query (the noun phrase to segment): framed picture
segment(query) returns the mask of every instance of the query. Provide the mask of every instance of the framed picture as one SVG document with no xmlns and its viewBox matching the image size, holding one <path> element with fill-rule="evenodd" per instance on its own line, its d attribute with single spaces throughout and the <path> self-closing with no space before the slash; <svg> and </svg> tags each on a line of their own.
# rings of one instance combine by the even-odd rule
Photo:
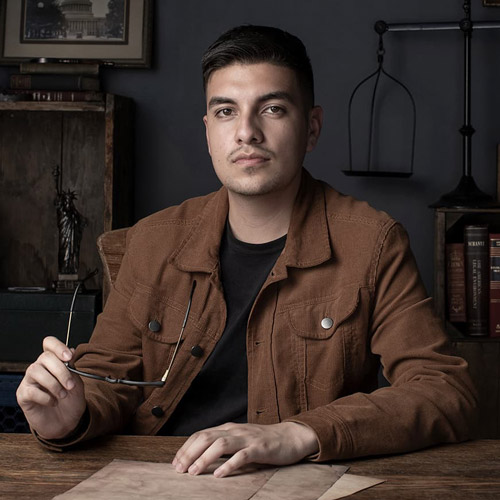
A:
<svg viewBox="0 0 500 500">
<path fill-rule="evenodd" d="M 0 64 L 9 65 L 43 58 L 49 60 L 79 62 L 95 62 L 122 67 L 150 67 L 151 57 L 153 0 L 2 0 L 0 4 Z"/>
<path fill-rule="evenodd" d="M 495 7 L 500 7 L 500 0 L 483 0 L 483 6 L 490 7 L 490 6 Z"/>
</svg>

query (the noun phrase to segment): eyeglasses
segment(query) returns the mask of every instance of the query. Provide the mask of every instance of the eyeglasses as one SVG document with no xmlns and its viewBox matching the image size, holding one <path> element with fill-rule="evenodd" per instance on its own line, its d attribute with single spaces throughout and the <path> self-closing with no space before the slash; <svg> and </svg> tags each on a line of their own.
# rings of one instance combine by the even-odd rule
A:
<svg viewBox="0 0 500 500">
<path fill-rule="evenodd" d="M 190 311 L 193 295 L 196 285 L 195 279 L 193 282 L 185 315 L 177 342 L 168 367 L 162 377 L 160 381 L 136 381 L 124 379 L 114 378 L 107 376 L 102 376 L 79 370 L 69 365 L 69 362 L 64 363 L 69 371 L 80 376 L 115 384 L 121 384 L 131 386 L 136 386 L 143 387 L 147 386 L 158 387 L 163 387 L 165 384 L 171 369 L 179 348 Z M 69 347 L 69 340 L 74 306 L 77 294 L 81 284 L 80 282 L 74 291 L 70 308 L 69 315 L 66 339 L 66 347 Z"/>
</svg>

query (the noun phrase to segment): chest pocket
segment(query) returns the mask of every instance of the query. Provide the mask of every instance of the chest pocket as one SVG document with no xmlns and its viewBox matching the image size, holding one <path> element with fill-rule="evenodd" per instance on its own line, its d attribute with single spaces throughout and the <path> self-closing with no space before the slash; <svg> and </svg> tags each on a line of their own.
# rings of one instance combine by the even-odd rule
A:
<svg viewBox="0 0 500 500">
<path fill-rule="evenodd" d="M 359 286 L 347 287 L 338 295 L 320 298 L 307 304 L 292 308 L 288 310 L 288 324 L 295 336 L 298 356 L 297 365 L 301 379 L 305 380 L 307 384 L 321 390 L 327 390 L 333 386 L 339 389 L 343 386 L 347 364 L 347 354 L 349 347 L 351 332 L 355 328 L 352 321 L 359 304 Z"/>
<path fill-rule="evenodd" d="M 164 373 L 174 355 L 176 345 L 178 341 L 186 311 L 187 303 L 181 304 L 168 297 L 162 295 L 150 288 L 144 287 L 138 287 L 134 292 L 129 302 L 128 312 L 130 319 L 137 329 L 142 339 L 143 373 L 144 379 L 159 380 Z M 180 357 L 183 345 L 191 340 L 197 331 L 193 326 L 193 321 L 188 321 L 177 356 Z M 146 398 L 150 391 L 145 390 Z M 175 363 L 173 367 L 177 370 Z"/>
</svg>

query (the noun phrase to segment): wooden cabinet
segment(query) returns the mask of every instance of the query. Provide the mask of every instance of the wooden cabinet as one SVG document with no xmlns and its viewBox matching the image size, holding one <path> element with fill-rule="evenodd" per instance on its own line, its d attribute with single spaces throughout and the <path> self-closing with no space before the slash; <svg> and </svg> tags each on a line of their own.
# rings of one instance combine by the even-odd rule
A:
<svg viewBox="0 0 500 500">
<path fill-rule="evenodd" d="M 466 224 L 488 224 L 491 232 L 500 232 L 500 208 L 482 209 L 461 209 L 439 208 L 435 210 L 434 296 L 436 312 L 443 321 L 450 336 L 455 353 L 468 361 L 471 375 L 479 392 L 480 404 L 480 420 L 476 433 L 477 437 L 486 438 L 500 438 L 500 338 L 479 337 L 467 337 L 464 325 L 449 322 L 447 318 L 446 275 L 446 243 L 451 243 L 463 241 L 463 231 Z"/>
<path fill-rule="evenodd" d="M 59 165 L 62 172 L 62 187 L 76 192 L 76 208 L 88 220 L 81 243 L 79 277 L 83 277 L 89 271 L 101 267 L 96 245 L 97 236 L 105 231 L 130 225 L 132 221 L 133 125 L 133 102 L 128 98 L 107 94 L 104 102 L 0 102 L 0 288 L 15 286 L 49 286 L 57 278 L 58 230 L 54 203 L 56 191 L 53 169 Z M 86 285 L 90 288 L 101 288 L 102 272 Z"/>
</svg>

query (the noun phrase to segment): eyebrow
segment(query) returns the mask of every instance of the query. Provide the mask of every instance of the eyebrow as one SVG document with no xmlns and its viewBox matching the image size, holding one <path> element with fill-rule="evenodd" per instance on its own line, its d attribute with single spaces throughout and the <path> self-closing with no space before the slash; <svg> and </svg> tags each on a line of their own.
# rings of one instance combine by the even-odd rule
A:
<svg viewBox="0 0 500 500">
<path fill-rule="evenodd" d="M 293 103 L 294 99 L 290 96 L 292 95 L 285 91 L 275 91 L 268 93 L 261 96 L 256 100 L 259 102 L 265 102 L 271 100 L 284 100 Z M 235 100 L 228 97 L 220 96 L 215 96 L 210 99 L 208 104 L 208 108 L 211 108 L 215 106 L 226 104 L 238 104 Z"/>
</svg>

